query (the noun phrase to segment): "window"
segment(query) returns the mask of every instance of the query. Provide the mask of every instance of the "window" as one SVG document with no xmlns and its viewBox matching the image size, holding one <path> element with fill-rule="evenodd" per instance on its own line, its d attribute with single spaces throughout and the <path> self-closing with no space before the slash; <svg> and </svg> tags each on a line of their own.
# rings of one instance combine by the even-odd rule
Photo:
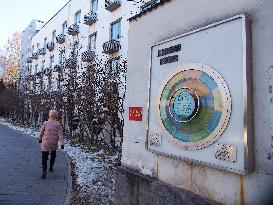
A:
<svg viewBox="0 0 273 205">
<path fill-rule="evenodd" d="M 38 64 L 36 64 L 35 67 L 34 74 L 37 74 L 38 66 Z"/>
<path fill-rule="evenodd" d="M 115 59 L 110 60 L 109 65 L 109 74 L 116 74 L 118 72 L 119 66 L 120 61 L 119 58 L 115 58 Z"/>
<path fill-rule="evenodd" d="M 59 64 L 63 64 L 65 59 L 65 52 L 63 49 L 60 53 L 59 58 Z"/>
<path fill-rule="evenodd" d="M 120 20 L 117 21 L 112 23 L 111 26 L 111 39 L 117 39 L 121 37 L 121 31 Z"/>
<path fill-rule="evenodd" d="M 56 35 L 56 31 L 55 29 L 52 33 L 52 42 L 55 43 Z"/>
<path fill-rule="evenodd" d="M 49 92 L 51 90 L 52 80 L 51 78 L 53 77 L 49 76 L 48 79 L 48 88 L 47 86 L 48 90 Z"/>
<path fill-rule="evenodd" d="M 44 38 L 44 46 L 42 47 L 46 48 L 47 40 L 47 38 Z"/>
<path fill-rule="evenodd" d="M 34 52 L 34 45 L 32 45 L 32 55 Z"/>
<path fill-rule="evenodd" d="M 74 56 L 78 56 L 78 52 L 79 44 L 78 42 L 73 45 L 72 55 Z"/>
<path fill-rule="evenodd" d="M 81 11 L 77 11 L 79 12 L 75 13 L 74 19 L 74 23 L 77 25 L 79 25 L 80 21 L 80 19 Z"/>
<path fill-rule="evenodd" d="M 43 80 L 41 80 L 40 83 L 40 91 L 44 90 L 43 89 Z"/>
<path fill-rule="evenodd" d="M 37 44 L 37 50 L 38 50 L 40 45 L 39 44 L 38 42 Z"/>
<path fill-rule="evenodd" d="M 50 59 L 49 64 L 49 68 L 52 68 L 54 60 L 54 56 L 51 56 Z"/>
<path fill-rule="evenodd" d="M 41 69 L 42 73 L 44 71 L 45 61 L 45 60 L 42 61 Z"/>
<path fill-rule="evenodd" d="M 88 49 L 90 50 L 94 50 L 96 47 L 96 33 L 93 34 L 88 37 Z"/>
<path fill-rule="evenodd" d="M 67 32 L 67 21 L 65 21 L 62 25 L 62 33 L 64 36 Z"/>
<path fill-rule="evenodd" d="M 57 83 L 57 89 L 60 89 L 61 85 L 61 81 L 62 77 L 61 74 L 58 74 Z"/>
<path fill-rule="evenodd" d="M 36 91 L 36 84 L 34 83 L 32 83 L 32 90 L 35 91 Z"/>
<path fill-rule="evenodd" d="M 90 4 L 91 3 L 90 7 L 92 8 L 90 9 L 92 12 L 96 12 L 98 7 L 98 0 L 91 0 Z"/>
</svg>

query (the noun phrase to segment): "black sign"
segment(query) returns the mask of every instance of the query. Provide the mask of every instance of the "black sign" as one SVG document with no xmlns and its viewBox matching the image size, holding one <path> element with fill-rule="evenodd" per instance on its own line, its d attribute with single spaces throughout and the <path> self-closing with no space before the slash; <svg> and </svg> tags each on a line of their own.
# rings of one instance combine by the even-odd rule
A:
<svg viewBox="0 0 273 205">
<path fill-rule="evenodd" d="M 180 51 L 181 49 L 181 44 L 177 44 L 177 45 L 166 48 L 159 50 L 158 51 L 158 55 L 157 57 L 163 56 L 169 54 Z"/>
<path fill-rule="evenodd" d="M 178 60 L 178 55 L 175 55 L 166 57 L 160 59 L 160 65 L 166 64 L 174 62 L 177 62 Z"/>
</svg>

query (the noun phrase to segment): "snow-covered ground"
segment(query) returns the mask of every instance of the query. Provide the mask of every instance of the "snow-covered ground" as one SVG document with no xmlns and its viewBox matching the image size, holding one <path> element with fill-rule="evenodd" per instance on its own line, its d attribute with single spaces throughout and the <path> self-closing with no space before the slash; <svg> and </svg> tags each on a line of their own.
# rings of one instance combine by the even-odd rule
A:
<svg viewBox="0 0 273 205">
<path fill-rule="evenodd" d="M 118 162 L 118 154 L 111 155 L 103 150 L 99 150 L 95 151 L 93 150 L 89 151 L 82 146 L 74 143 L 69 140 L 65 140 L 65 147 L 64 151 L 68 154 L 72 161 L 75 165 L 76 177 L 77 175 L 76 181 L 80 188 L 81 193 L 77 193 L 77 197 L 83 198 L 80 200 L 85 200 L 85 204 L 112 204 L 114 194 L 115 178 L 116 166 Z M 37 138 L 39 137 L 39 133 L 37 129 L 32 128 L 28 127 L 22 127 L 11 123 L 0 117 L 0 123 L 8 126 L 11 128 L 27 134 L 32 137 Z"/>
</svg>

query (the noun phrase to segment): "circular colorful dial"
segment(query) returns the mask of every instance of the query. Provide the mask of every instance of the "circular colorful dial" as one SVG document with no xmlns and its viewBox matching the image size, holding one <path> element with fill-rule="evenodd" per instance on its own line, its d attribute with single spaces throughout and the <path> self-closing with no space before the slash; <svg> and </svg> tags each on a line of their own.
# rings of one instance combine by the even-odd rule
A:
<svg viewBox="0 0 273 205">
<path fill-rule="evenodd" d="M 166 84 L 161 94 L 159 109 L 161 120 L 165 128 L 174 140 L 187 149 L 201 149 L 211 144 L 219 138 L 226 126 L 229 119 L 231 106 L 230 97 L 228 88 L 219 73 L 209 68 L 210 76 L 203 67 L 203 70 L 191 69 L 182 71 L 173 76 Z M 213 74 L 217 75 L 212 78 Z"/>
<path fill-rule="evenodd" d="M 196 115 L 199 108 L 199 98 L 198 96 L 192 89 L 188 88 L 181 88 L 176 91 L 171 97 L 169 105 L 168 104 L 170 114 L 176 121 L 181 122 L 186 122 L 190 120 Z"/>
</svg>

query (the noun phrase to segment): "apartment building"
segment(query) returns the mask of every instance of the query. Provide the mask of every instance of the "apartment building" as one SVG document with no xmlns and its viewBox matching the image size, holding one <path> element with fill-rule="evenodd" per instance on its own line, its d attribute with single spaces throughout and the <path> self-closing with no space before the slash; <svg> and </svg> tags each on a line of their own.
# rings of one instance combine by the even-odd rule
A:
<svg viewBox="0 0 273 205">
<path fill-rule="evenodd" d="M 24 83 L 26 76 L 29 75 L 30 65 L 29 64 L 31 59 L 28 57 L 31 52 L 31 48 L 30 46 L 32 41 L 32 37 L 40 30 L 44 23 L 45 22 L 43 22 L 39 20 L 32 20 L 30 24 L 28 26 L 23 32 L 22 34 L 21 47 L 21 54 L 20 69 L 19 76 L 18 80 L 17 87 L 19 90 L 23 91 Z"/>
<path fill-rule="evenodd" d="M 127 60 L 129 20 L 129 18 L 137 14 L 140 10 L 145 1 L 109 0 L 70 0 L 67 4 L 62 7 L 52 18 L 41 26 L 37 32 L 33 35 L 28 32 L 23 36 L 21 67 L 19 88 L 26 93 L 39 93 L 43 91 L 49 92 L 59 90 L 62 86 L 61 77 L 60 73 L 65 69 L 76 70 L 78 74 L 84 71 L 87 66 L 96 60 L 110 65 L 108 69 L 115 69 L 121 60 Z"/>
</svg>

